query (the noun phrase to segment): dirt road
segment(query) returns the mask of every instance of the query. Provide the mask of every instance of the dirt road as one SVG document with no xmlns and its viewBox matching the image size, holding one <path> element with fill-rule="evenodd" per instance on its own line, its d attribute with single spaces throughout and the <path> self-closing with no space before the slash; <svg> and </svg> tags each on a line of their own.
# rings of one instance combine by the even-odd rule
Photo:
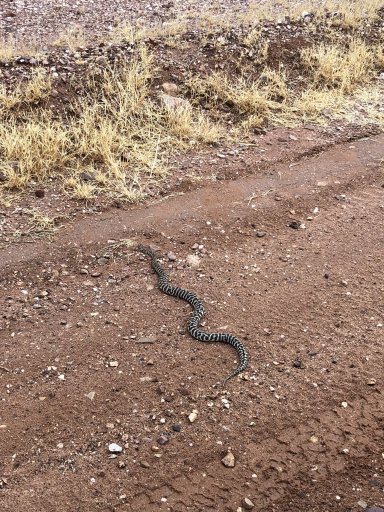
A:
<svg viewBox="0 0 384 512">
<path fill-rule="evenodd" d="M 0 499 L 3 511 L 194 511 L 241 511 L 253 506 L 253 511 L 361 511 L 368 507 L 384 507 L 383 382 L 384 322 L 383 313 L 384 187 L 383 158 L 384 135 L 334 146 L 323 153 L 291 163 L 280 163 L 254 175 L 217 183 L 128 211 L 110 211 L 67 227 L 52 244 L 46 242 L 3 249 L 1 286 L 0 425 L 1 438 Z M 186 333 L 189 305 L 160 294 L 147 260 L 129 247 L 115 243 L 123 238 L 156 246 L 173 283 L 195 291 L 207 308 L 204 329 L 229 331 L 242 339 L 250 354 L 249 371 L 223 388 L 213 386 L 236 366 L 236 354 L 226 345 L 194 342 Z M 229 449 L 234 455 L 235 467 L 225 467 L 221 461 Z M 123 452 L 111 455 L 107 447 L 116 442 Z M 196 410 L 196 421 L 187 419 Z"/>
</svg>

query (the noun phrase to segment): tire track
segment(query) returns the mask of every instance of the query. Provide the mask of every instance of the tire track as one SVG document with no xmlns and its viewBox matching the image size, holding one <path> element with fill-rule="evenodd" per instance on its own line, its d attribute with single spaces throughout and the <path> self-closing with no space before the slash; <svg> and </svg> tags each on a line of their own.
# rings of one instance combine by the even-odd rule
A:
<svg viewBox="0 0 384 512">
<path fill-rule="evenodd" d="M 139 493 L 132 501 L 129 510 L 137 510 L 144 507 L 145 511 L 170 510 L 175 512 L 232 511 L 237 510 L 243 497 L 249 495 L 255 504 L 254 510 L 262 512 L 275 503 L 286 498 L 294 487 L 298 478 L 308 478 L 314 481 L 324 480 L 335 474 L 344 470 L 351 461 L 369 456 L 381 458 L 381 453 L 384 449 L 382 435 L 384 423 L 383 392 L 377 389 L 368 395 L 343 406 L 336 407 L 326 411 L 306 423 L 299 424 L 279 433 L 275 437 L 253 442 L 246 447 L 244 455 L 239 455 L 237 465 L 232 469 L 224 468 L 219 460 L 196 472 L 182 476 L 172 481 L 163 481 L 156 491 Z"/>
</svg>

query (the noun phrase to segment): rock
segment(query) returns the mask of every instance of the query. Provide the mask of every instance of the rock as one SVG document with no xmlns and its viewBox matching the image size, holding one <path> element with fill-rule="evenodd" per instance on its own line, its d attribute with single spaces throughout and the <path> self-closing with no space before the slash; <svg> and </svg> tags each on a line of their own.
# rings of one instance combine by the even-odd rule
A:
<svg viewBox="0 0 384 512">
<path fill-rule="evenodd" d="M 302 222 L 298 220 L 294 220 L 290 222 L 289 222 L 288 226 L 293 229 L 300 229 L 302 223 L 300 223 Z"/>
<path fill-rule="evenodd" d="M 176 256 L 173 252 L 169 252 L 167 255 L 168 259 L 171 261 L 176 261 L 177 257 Z"/>
<path fill-rule="evenodd" d="M 367 507 L 367 503 L 363 500 L 359 500 L 357 503 L 357 505 L 364 509 L 368 508 Z"/>
<path fill-rule="evenodd" d="M 95 396 L 95 392 L 93 391 L 92 391 L 87 394 L 85 394 L 85 398 L 86 397 L 92 401 L 93 401 L 93 400 Z"/>
<path fill-rule="evenodd" d="M 173 424 L 175 425 L 171 425 L 173 426 L 171 427 L 174 432 L 180 432 L 181 430 L 181 426 L 178 424 Z"/>
<path fill-rule="evenodd" d="M 159 445 L 163 446 L 164 445 L 168 443 L 169 441 L 168 437 L 164 435 L 163 435 L 159 437 L 157 441 Z"/>
<path fill-rule="evenodd" d="M 35 190 L 35 196 L 38 198 L 44 198 L 45 194 L 45 190 L 43 189 L 39 189 Z"/>
<path fill-rule="evenodd" d="M 149 468 L 150 466 L 150 465 L 147 461 L 143 460 L 144 461 L 140 461 L 140 466 L 144 468 Z"/>
<path fill-rule="evenodd" d="M 244 498 L 242 501 L 242 507 L 246 510 L 251 510 L 253 509 L 255 505 L 254 504 L 249 498 Z"/>
<path fill-rule="evenodd" d="M 366 509 L 365 512 L 384 512 L 384 509 L 380 507 L 370 507 Z"/>
<path fill-rule="evenodd" d="M 118 367 L 119 364 L 118 361 L 110 361 L 109 364 L 110 367 Z"/>
<path fill-rule="evenodd" d="M 158 380 L 154 377 L 146 376 L 142 377 L 140 377 L 140 382 L 144 383 L 145 382 L 155 382 Z"/>
<path fill-rule="evenodd" d="M 196 420 L 198 413 L 198 411 L 197 410 L 193 410 L 191 414 L 188 417 L 189 420 L 191 424 L 192 423 Z"/>
<path fill-rule="evenodd" d="M 372 386 L 374 386 L 376 383 L 376 379 L 372 378 L 371 378 L 367 380 L 367 385 Z"/>
<path fill-rule="evenodd" d="M 176 96 L 178 92 L 179 88 L 178 88 L 177 84 L 176 84 L 172 82 L 164 82 L 161 86 L 164 92 L 165 93 L 170 96 Z"/>
<path fill-rule="evenodd" d="M 118 464 L 119 469 L 124 469 L 126 467 L 126 463 L 123 461 L 119 461 Z"/>
<path fill-rule="evenodd" d="M 227 455 L 220 460 L 225 467 L 232 468 L 235 466 L 235 458 L 232 452 L 230 451 L 228 451 Z"/>
<path fill-rule="evenodd" d="M 154 343 L 156 342 L 156 338 L 153 336 L 149 336 L 147 337 L 142 337 L 137 340 L 136 339 L 136 343 L 140 343 L 144 344 L 148 343 L 149 344 Z"/>
<path fill-rule="evenodd" d="M 200 265 L 200 258 L 196 255 L 191 254 L 187 256 L 186 259 L 187 264 L 194 268 L 198 268 Z"/>
<path fill-rule="evenodd" d="M 109 453 L 115 454 L 117 453 L 121 453 L 123 449 L 122 447 L 115 443 L 111 443 L 110 445 L 109 443 L 108 449 Z"/>
<path fill-rule="evenodd" d="M 79 179 L 83 181 L 88 182 L 95 181 L 95 177 L 93 173 L 81 172 L 79 175 Z"/>
<path fill-rule="evenodd" d="M 264 231 L 257 231 L 256 233 L 256 237 L 261 238 L 266 236 L 266 232 Z"/>
<path fill-rule="evenodd" d="M 168 94 L 163 93 L 160 95 L 160 99 L 163 106 L 169 111 L 174 111 L 178 109 L 189 109 L 191 108 L 191 104 L 186 100 L 182 98 L 172 96 Z"/>
</svg>

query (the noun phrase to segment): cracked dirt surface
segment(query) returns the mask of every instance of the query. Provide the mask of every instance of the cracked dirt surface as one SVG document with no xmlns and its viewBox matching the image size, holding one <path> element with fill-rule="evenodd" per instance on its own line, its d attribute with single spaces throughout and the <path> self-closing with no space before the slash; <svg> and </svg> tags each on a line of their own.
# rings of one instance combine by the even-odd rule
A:
<svg viewBox="0 0 384 512">
<path fill-rule="evenodd" d="M 129 210 L 112 210 L 67 226 L 51 244 L 42 240 L 33 245 L 5 247 L 2 251 L 1 303 L 0 410 L 1 454 L 0 473 L 2 510 L 87 511 L 237 511 L 247 496 L 257 511 L 359 511 L 365 507 L 384 506 L 383 385 L 383 283 L 384 215 L 383 134 L 338 145 L 322 153 L 291 163 L 280 163 L 254 174 L 230 181 L 208 184 L 197 190 Z M 206 305 L 205 330 L 228 330 L 243 340 L 251 355 L 248 371 L 222 389 L 213 386 L 237 364 L 232 348 L 217 344 L 203 344 L 189 338 L 185 330 L 190 306 L 159 293 L 147 260 L 130 247 L 116 242 L 122 239 L 155 245 L 172 282 L 194 291 Z M 225 468 L 220 461 L 230 448 L 236 458 L 235 468 Z M 117 442 L 124 451 L 112 459 L 108 453 L 108 444 Z M 200 259 L 197 267 L 187 265 L 187 256 L 193 254 Z M 187 419 L 193 410 L 198 411 L 195 423 Z"/>
</svg>

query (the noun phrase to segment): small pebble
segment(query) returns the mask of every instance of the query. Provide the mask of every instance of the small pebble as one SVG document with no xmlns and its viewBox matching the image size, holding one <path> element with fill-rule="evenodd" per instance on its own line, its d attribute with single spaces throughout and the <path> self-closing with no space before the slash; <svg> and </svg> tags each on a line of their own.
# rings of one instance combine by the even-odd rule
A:
<svg viewBox="0 0 384 512">
<path fill-rule="evenodd" d="M 367 385 L 371 386 L 374 386 L 376 383 L 376 379 L 372 378 L 370 378 L 369 380 L 368 378 Z"/>
<path fill-rule="evenodd" d="M 164 445 L 168 443 L 169 441 L 168 437 L 167 437 L 164 435 L 163 435 L 159 437 L 157 441 L 159 445 L 163 446 Z"/>
<path fill-rule="evenodd" d="M 225 467 L 232 468 L 235 466 L 235 458 L 232 452 L 230 451 L 228 451 L 227 455 L 220 460 Z"/>
<path fill-rule="evenodd" d="M 167 255 L 168 259 L 171 261 L 176 261 L 176 259 L 177 259 L 175 254 L 173 252 L 169 252 Z"/>
<path fill-rule="evenodd" d="M 357 503 L 357 505 L 364 509 L 368 508 L 367 507 L 367 503 L 363 500 L 359 500 Z"/>
<path fill-rule="evenodd" d="M 191 424 L 192 423 L 196 420 L 198 413 L 198 411 L 197 410 L 193 410 L 191 414 L 188 417 L 189 420 Z"/>
<path fill-rule="evenodd" d="M 255 506 L 253 502 L 248 498 L 247 497 L 242 500 L 242 507 L 246 510 L 252 510 Z"/>
<path fill-rule="evenodd" d="M 181 426 L 179 424 L 176 424 L 172 425 L 172 430 L 175 432 L 180 432 L 181 430 Z"/>
<path fill-rule="evenodd" d="M 300 229 L 301 225 L 302 225 L 301 221 L 297 220 L 294 220 L 288 223 L 289 227 L 291 227 L 293 229 Z"/>
<path fill-rule="evenodd" d="M 111 443 L 110 445 L 109 443 L 108 449 L 109 453 L 121 453 L 123 449 L 122 447 L 115 443 Z"/>
</svg>

